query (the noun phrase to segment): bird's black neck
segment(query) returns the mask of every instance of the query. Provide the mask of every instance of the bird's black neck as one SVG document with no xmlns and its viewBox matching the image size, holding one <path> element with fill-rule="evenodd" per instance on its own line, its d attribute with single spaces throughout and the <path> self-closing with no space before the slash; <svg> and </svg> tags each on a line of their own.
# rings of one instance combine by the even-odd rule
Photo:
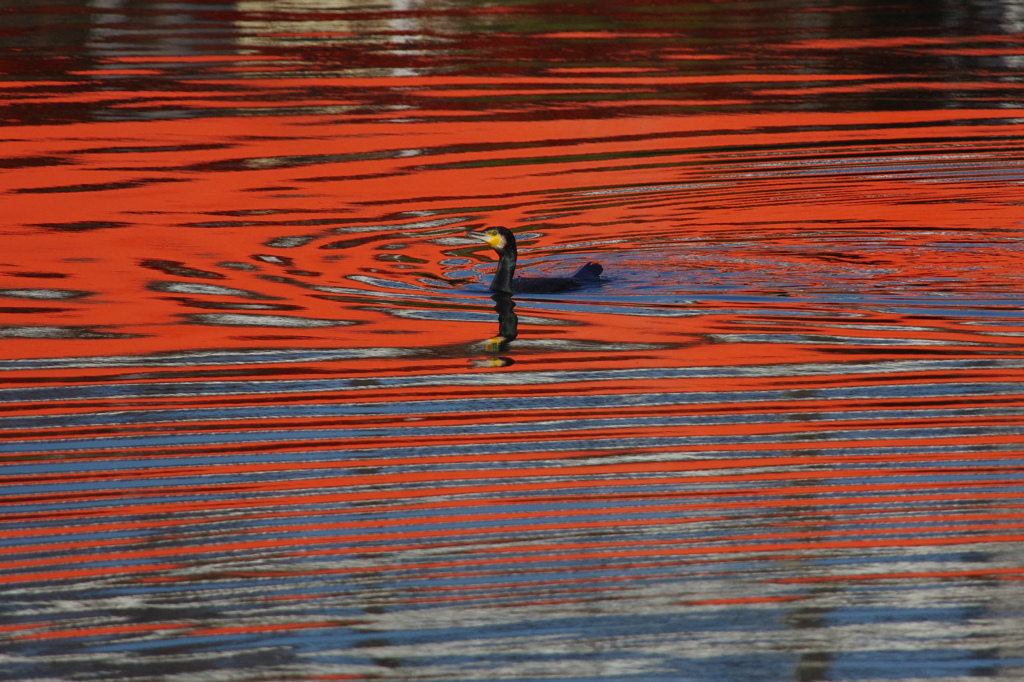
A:
<svg viewBox="0 0 1024 682">
<path fill-rule="evenodd" d="M 500 253 L 498 268 L 492 281 L 490 288 L 493 291 L 508 293 L 513 293 L 511 282 L 515 272 L 517 259 L 517 250 L 514 243 L 508 243 Z"/>
</svg>

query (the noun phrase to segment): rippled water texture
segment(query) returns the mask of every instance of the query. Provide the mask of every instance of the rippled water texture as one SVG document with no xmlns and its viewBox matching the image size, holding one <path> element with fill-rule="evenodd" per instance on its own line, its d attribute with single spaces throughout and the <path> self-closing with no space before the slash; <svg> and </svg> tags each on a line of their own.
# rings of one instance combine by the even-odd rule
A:
<svg viewBox="0 0 1024 682">
<path fill-rule="evenodd" d="M 1024 679 L 1024 316 L 1022 312 L 1024 5 L 1020 2 L 739 2 L 390 0 L 205 3 L 0 0 L 2 254 L 0 258 L 0 529 L 0 678 L 19 681 L 506 680 L 777 682 Z M 500 224 L 518 233 L 521 268 L 539 275 L 569 273 L 585 260 L 604 263 L 606 282 L 564 294 L 492 299 L 487 290 L 496 254 L 465 231 Z"/>
</svg>

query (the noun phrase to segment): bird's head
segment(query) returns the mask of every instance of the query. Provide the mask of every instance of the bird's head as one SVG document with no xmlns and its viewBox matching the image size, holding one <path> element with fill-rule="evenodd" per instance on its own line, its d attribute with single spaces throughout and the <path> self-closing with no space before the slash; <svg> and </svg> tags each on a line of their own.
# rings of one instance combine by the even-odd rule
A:
<svg viewBox="0 0 1024 682">
<path fill-rule="evenodd" d="M 466 236 L 483 241 L 500 253 L 511 247 L 513 251 L 515 247 L 515 238 L 512 232 L 504 227 L 492 227 L 484 230 L 468 232 Z"/>
</svg>

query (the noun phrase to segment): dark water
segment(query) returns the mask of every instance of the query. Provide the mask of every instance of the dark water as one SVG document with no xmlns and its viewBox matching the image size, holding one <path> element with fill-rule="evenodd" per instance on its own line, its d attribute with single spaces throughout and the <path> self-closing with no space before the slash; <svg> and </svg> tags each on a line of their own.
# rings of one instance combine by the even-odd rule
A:
<svg viewBox="0 0 1024 682">
<path fill-rule="evenodd" d="M 0 678 L 25 681 L 486 680 L 651 680 L 748 681 L 1024 679 L 1024 276 L 1020 268 L 1024 222 L 1024 2 L 486 2 L 462 1 L 169 3 L 119 0 L 47 3 L 0 0 L 3 232 L 0 293 L 2 513 Z M 486 290 L 495 254 L 463 233 L 486 224 L 515 229 L 525 270 L 553 275 L 599 259 L 609 279 L 599 287 L 496 304 Z"/>
</svg>

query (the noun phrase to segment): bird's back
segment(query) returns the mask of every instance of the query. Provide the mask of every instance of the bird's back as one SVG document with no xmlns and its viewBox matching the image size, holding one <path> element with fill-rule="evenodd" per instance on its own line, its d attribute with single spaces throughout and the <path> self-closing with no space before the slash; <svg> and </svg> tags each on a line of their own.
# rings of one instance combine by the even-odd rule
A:
<svg viewBox="0 0 1024 682">
<path fill-rule="evenodd" d="M 513 278 L 511 283 L 513 291 L 517 293 L 554 293 L 579 288 L 584 285 L 600 282 L 603 268 L 598 262 L 588 262 L 577 270 L 571 278 L 561 277 L 523 277 Z"/>
</svg>

